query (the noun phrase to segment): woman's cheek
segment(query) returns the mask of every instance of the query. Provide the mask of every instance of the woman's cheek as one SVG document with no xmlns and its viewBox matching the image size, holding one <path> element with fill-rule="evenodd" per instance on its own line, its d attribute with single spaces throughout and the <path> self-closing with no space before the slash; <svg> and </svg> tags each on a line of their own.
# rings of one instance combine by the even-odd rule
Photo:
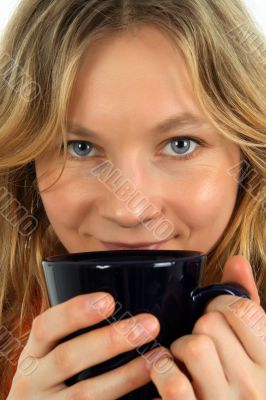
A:
<svg viewBox="0 0 266 400">
<path fill-rule="evenodd" d="M 193 195 L 192 198 L 194 209 L 197 210 L 196 215 L 201 222 L 203 216 L 205 220 L 217 223 L 220 221 L 228 221 L 233 211 L 237 195 L 238 185 L 236 181 L 226 173 L 226 169 L 225 167 L 220 170 L 215 170 L 215 166 L 212 172 L 205 171 L 205 173 L 198 177 L 192 190 Z"/>
<path fill-rule="evenodd" d="M 49 164 L 46 160 L 42 160 L 35 163 L 37 180 L 41 198 L 48 218 L 51 224 L 55 227 L 62 225 L 71 228 L 73 225 L 73 221 L 77 221 L 77 218 L 80 214 L 80 209 L 79 205 L 84 191 L 89 193 L 92 192 L 85 189 L 85 185 L 81 185 L 75 173 L 73 176 L 73 169 L 66 167 L 61 176 L 60 175 L 61 169 L 52 162 Z"/>
<path fill-rule="evenodd" d="M 92 195 L 93 191 L 85 188 L 73 183 L 70 185 L 66 183 L 61 182 L 58 186 L 56 185 L 53 189 L 46 193 L 42 195 L 42 198 L 47 215 L 50 221 L 53 225 L 60 224 L 66 228 L 72 228 L 79 225 L 80 222 L 84 219 L 84 215 L 90 204 L 93 200 Z"/>
<path fill-rule="evenodd" d="M 198 250 L 207 251 L 214 245 L 224 232 L 231 217 L 235 204 L 237 193 L 237 183 L 228 177 L 226 180 L 223 174 L 217 175 L 199 177 L 191 187 L 184 190 L 184 195 L 176 201 L 176 209 L 178 213 L 183 225 L 187 227 L 190 233 L 187 245 Z"/>
</svg>

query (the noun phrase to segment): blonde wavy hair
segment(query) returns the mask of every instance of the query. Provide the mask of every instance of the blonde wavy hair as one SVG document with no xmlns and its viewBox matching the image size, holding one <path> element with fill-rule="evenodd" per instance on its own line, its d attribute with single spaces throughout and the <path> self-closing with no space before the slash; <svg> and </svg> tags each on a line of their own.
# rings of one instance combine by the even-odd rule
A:
<svg viewBox="0 0 266 400">
<path fill-rule="evenodd" d="M 240 146 L 244 159 L 235 209 L 222 236 L 209 253 L 202 284 L 209 284 L 220 280 L 224 264 L 230 256 L 240 254 L 247 258 L 252 266 L 261 299 L 262 306 L 266 309 L 266 227 L 265 219 L 266 111 L 266 52 L 265 37 L 242 2 L 238 0 L 72 0 L 21 0 L 6 28 L 1 41 L 0 68 L 0 277 L 1 284 L 0 305 L 1 326 L 18 339 L 22 347 L 26 342 L 33 318 L 49 307 L 48 299 L 41 262 L 44 257 L 66 251 L 56 236 L 46 216 L 37 188 L 35 169 L 35 159 L 45 153 L 50 145 L 60 138 L 60 146 L 64 144 L 64 153 L 66 157 L 66 112 L 81 59 L 92 43 L 115 32 L 134 29 L 141 24 L 152 24 L 171 37 L 182 52 L 193 82 L 194 93 L 198 100 L 207 119 L 222 135 Z M 15 365 L 2 356 L 0 360 L 1 377 L 0 386 L 3 387 L 12 375 Z"/>
</svg>

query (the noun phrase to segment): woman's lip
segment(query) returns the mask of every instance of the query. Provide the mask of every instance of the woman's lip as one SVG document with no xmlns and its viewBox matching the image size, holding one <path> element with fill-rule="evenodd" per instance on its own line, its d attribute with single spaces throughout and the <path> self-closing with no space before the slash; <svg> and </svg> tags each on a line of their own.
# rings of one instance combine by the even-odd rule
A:
<svg viewBox="0 0 266 400">
<path fill-rule="evenodd" d="M 120 244 L 105 242 L 101 242 L 106 249 L 109 250 L 127 250 L 125 249 L 132 250 L 150 249 L 158 249 L 167 241 L 162 241 L 164 242 L 161 242 L 153 244 L 146 246 L 133 246 L 127 247 L 129 246 L 124 246 Z"/>
</svg>

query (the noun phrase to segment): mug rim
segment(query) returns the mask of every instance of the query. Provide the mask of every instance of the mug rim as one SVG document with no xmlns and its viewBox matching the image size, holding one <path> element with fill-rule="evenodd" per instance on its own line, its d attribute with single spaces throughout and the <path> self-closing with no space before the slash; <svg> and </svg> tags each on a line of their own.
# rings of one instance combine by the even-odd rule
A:
<svg viewBox="0 0 266 400">
<path fill-rule="evenodd" d="M 129 249 L 127 250 L 117 250 L 95 251 L 87 252 L 65 253 L 46 257 L 41 261 L 47 264 L 52 263 L 53 265 L 62 264 L 75 264 L 84 265 L 85 262 L 89 266 L 95 265 L 96 262 L 105 262 L 111 265 L 121 264 L 122 259 L 120 258 L 121 252 L 134 258 L 131 260 L 127 261 L 127 264 L 150 263 L 154 264 L 156 262 L 160 263 L 164 261 L 175 262 L 189 259 L 194 260 L 195 258 L 207 256 L 207 254 L 201 251 L 189 250 L 156 250 L 152 249 L 148 250 Z M 156 260 L 156 257 L 162 257 L 162 259 Z M 142 258 L 138 260 L 138 257 L 144 257 L 144 259 Z M 89 254 L 89 258 L 85 259 Z"/>
</svg>

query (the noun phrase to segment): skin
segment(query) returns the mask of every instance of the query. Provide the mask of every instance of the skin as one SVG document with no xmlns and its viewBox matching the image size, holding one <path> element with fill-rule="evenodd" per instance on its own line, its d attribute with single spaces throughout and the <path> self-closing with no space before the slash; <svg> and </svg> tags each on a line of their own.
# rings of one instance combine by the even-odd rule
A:
<svg viewBox="0 0 266 400">
<path fill-rule="evenodd" d="M 240 161 L 239 148 L 223 138 L 206 121 L 204 128 L 192 132 L 207 143 L 191 160 L 169 159 L 162 152 L 164 141 L 177 135 L 190 135 L 192 130 L 178 130 L 156 139 L 150 132 L 153 127 L 174 112 L 190 111 L 204 118 L 193 94 L 191 82 L 181 55 L 161 33 L 150 27 L 144 27 L 134 37 L 121 33 L 97 45 L 84 59 L 74 88 L 69 111 L 70 120 L 102 133 L 93 143 L 100 149 L 101 157 L 84 161 L 69 160 L 63 175 L 53 189 L 45 190 L 57 177 L 61 161 L 54 159 L 51 151 L 36 161 L 36 170 L 41 197 L 51 224 L 61 242 L 69 252 L 104 250 L 100 240 L 134 243 L 136 236 L 139 241 L 155 241 L 134 213 L 130 212 L 121 201 L 90 173 L 91 169 L 108 159 L 130 179 L 174 225 L 173 237 L 163 244 L 162 249 L 190 249 L 208 252 L 224 232 L 234 208 L 237 190 L 237 179 L 225 172 Z M 161 370 L 156 362 L 162 355 L 162 350 L 148 353 L 150 358 L 139 357 L 126 365 L 105 375 L 90 379 L 68 388 L 63 385 L 64 379 L 85 368 L 140 345 L 140 341 L 132 340 L 129 345 L 127 333 L 122 334 L 121 329 L 115 330 L 113 324 L 57 346 L 59 339 L 86 326 L 90 326 L 112 314 L 114 304 L 97 314 L 91 306 L 97 300 L 90 296 L 80 296 L 47 310 L 35 319 L 28 342 L 21 355 L 20 361 L 29 355 L 37 357 L 39 363 L 33 379 L 17 370 L 9 399 L 34 399 L 37 394 L 43 399 L 60 400 L 74 398 L 116 399 L 151 380 L 155 383 L 163 400 L 263 399 L 266 392 L 266 354 L 265 337 L 251 324 L 249 312 L 260 317 L 261 328 L 266 325 L 266 316 L 262 308 L 250 264 L 244 257 L 237 255 L 228 259 L 224 267 L 222 282 L 237 282 L 251 294 L 252 300 L 229 296 L 218 296 L 208 304 L 202 317 L 198 319 L 191 334 L 182 337 L 173 342 L 170 349 L 162 349 L 171 358 L 166 369 Z M 155 339 L 159 331 L 158 320 L 146 313 L 136 317 L 149 324 L 145 327 Z M 180 368 L 180 361 L 186 366 L 187 372 Z M 90 350 L 97 347 L 100 351 L 96 354 Z M 69 135 L 69 139 L 80 139 L 73 135 Z M 85 309 L 85 299 L 90 307 Z M 147 219 L 155 217 L 146 214 Z"/>
<path fill-rule="evenodd" d="M 60 171 L 59 161 L 52 158 L 52 151 L 47 153 L 45 158 L 36 161 L 36 168 L 41 196 L 48 217 L 59 239 L 69 252 L 106 250 L 100 241 L 133 243 L 158 241 L 133 212 L 94 176 L 89 171 L 107 159 L 127 178 L 134 183 L 136 187 L 165 218 L 173 223 L 173 231 L 162 249 L 188 249 L 208 252 L 220 237 L 227 225 L 234 207 L 238 187 L 237 174 L 232 176 L 225 171 L 240 162 L 240 151 L 238 146 L 225 139 L 206 121 L 193 94 L 192 85 L 182 56 L 165 36 L 153 28 L 144 27 L 136 35 L 122 34 L 107 39 L 88 53 L 80 69 L 71 100 L 68 118 L 71 122 L 101 133 L 97 139 L 68 134 L 68 140 L 88 140 L 100 148 L 90 153 L 100 155 L 98 159 L 90 154 L 79 160 L 69 160 L 63 174 L 58 183 L 48 190 L 44 190 L 54 182 Z M 192 112 L 204 120 L 203 128 L 180 128 L 156 137 L 151 132 L 154 127 L 168 117 L 183 112 Z M 197 147 L 192 160 L 181 160 L 182 154 L 177 154 L 165 141 L 180 136 L 192 135 L 207 142 L 204 147 L 190 141 L 191 148 L 183 147 L 187 154 Z M 145 218 L 157 218 L 152 209 L 145 212 Z"/>
</svg>

